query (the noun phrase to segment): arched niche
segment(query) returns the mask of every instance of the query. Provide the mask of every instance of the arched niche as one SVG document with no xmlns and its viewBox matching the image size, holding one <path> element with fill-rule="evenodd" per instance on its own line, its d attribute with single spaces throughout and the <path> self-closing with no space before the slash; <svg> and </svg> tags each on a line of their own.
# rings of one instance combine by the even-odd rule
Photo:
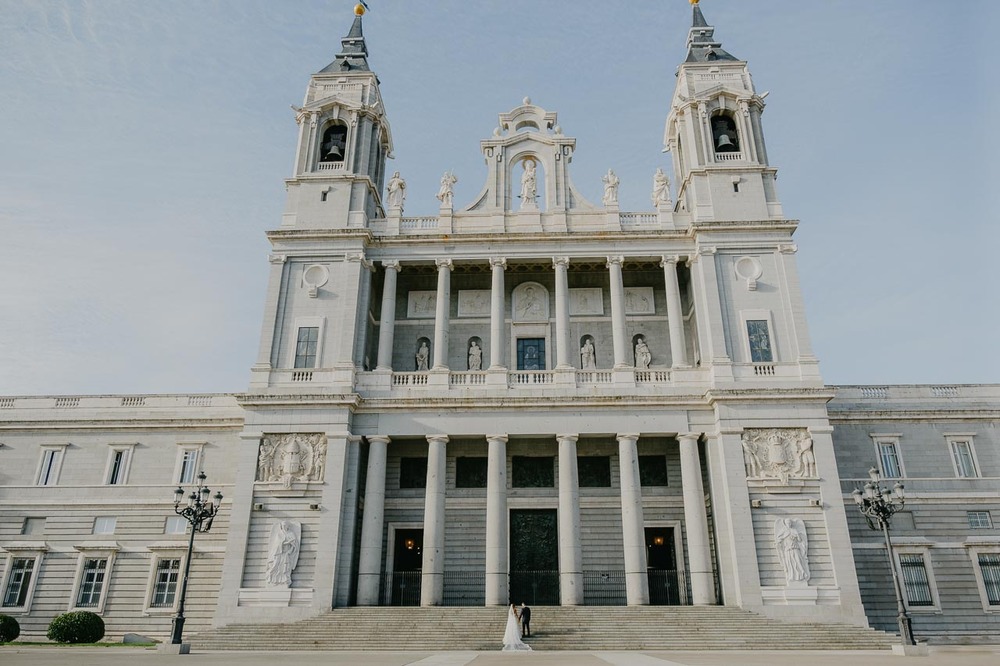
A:
<svg viewBox="0 0 1000 666">
<path fill-rule="evenodd" d="M 741 144 L 736 122 L 728 111 L 720 111 L 713 115 L 711 119 L 712 136 L 714 153 L 725 153 L 740 152 L 741 148 Z"/>
<path fill-rule="evenodd" d="M 467 354 L 467 369 L 470 371 L 481 371 L 483 368 L 483 356 L 484 352 L 482 340 L 479 336 L 473 336 L 468 339 L 466 344 Z"/>
<path fill-rule="evenodd" d="M 343 163 L 346 157 L 346 153 L 348 129 L 347 125 L 341 121 L 335 120 L 329 123 L 324 129 L 321 138 L 318 153 L 318 162 L 322 164 Z"/>
<path fill-rule="evenodd" d="M 534 152 L 524 151 L 512 158 L 507 181 L 510 185 L 510 208 L 514 210 L 531 211 L 543 211 L 547 209 L 546 188 L 546 171 L 544 162 Z"/>
<path fill-rule="evenodd" d="M 512 293 L 512 320 L 516 322 L 547 321 L 549 317 L 549 292 L 544 286 L 536 282 L 526 282 L 517 286 Z"/>
<path fill-rule="evenodd" d="M 635 369 L 648 369 L 651 365 L 652 355 L 646 335 L 640 333 L 632 336 L 632 346 L 634 362 Z"/>
<path fill-rule="evenodd" d="M 414 352 L 414 371 L 428 371 L 432 366 L 433 361 L 431 356 L 432 350 L 431 340 L 428 337 L 424 336 L 417 339 L 413 348 Z"/>
<path fill-rule="evenodd" d="M 591 334 L 586 334 L 580 337 L 580 366 L 582 370 L 597 370 L 597 352 L 595 339 Z"/>
</svg>

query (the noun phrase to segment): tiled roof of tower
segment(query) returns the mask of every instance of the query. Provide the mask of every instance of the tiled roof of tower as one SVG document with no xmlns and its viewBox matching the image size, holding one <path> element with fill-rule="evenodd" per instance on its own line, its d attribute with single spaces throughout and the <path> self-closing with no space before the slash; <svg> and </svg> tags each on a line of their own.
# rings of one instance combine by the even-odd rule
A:
<svg viewBox="0 0 1000 666">
<path fill-rule="evenodd" d="M 739 61 L 740 60 L 721 48 L 721 42 L 714 40 L 714 27 L 709 26 L 698 4 L 694 4 L 692 26 L 687 39 L 688 52 L 685 62 Z"/>
<path fill-rule="evenodd" d="M 342 51 L 338 53 L 335 60 L 319 72 L 321 73 L 332 73 L 354 71 L 370 71 L 367 60 L 368 53 L 362 30 L 362 15 L 356 15 L 348 35 L 342 39 Z"/>
</svg>

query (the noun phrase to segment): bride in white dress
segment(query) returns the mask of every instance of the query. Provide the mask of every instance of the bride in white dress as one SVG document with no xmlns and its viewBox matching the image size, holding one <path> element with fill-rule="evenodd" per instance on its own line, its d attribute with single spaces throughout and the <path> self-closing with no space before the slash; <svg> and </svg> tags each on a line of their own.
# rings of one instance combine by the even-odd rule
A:
<svg viewBox="0 0 1000 666">
<path fill-rule="evenodd" d="M 520 620 L 513 604 L 509 608 L 508 616 L 503 641 L 503 651 L 525 650 L 529 651 L 533 649 L 521 640 L 522 632 Z"/>
</svg>

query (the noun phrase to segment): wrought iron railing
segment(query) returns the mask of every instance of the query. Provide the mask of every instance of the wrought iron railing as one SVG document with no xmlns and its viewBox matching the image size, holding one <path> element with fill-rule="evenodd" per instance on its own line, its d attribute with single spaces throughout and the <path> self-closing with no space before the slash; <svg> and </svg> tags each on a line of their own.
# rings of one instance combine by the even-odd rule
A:
<svg viewBox="0 0 1000 666">
<path fill-rule="evenodd" d="M 650 569 L 647 573 L 651 605 L 680 605 L 680 596 L 678 575 L 676 570 Z"/>
<path fill-rule="evenodd" d="M 605 570 L 603 571 L 583 571 L 583 582 L 584 604 L 596 606 L 614 606 L 625 605 L 627 600 L 626 591 L 625 574 L 624 570 Z"/>
<path fill-rule="evenodd" d="M 485 606 L 485 571 L 452 571 L 444 573 L 444 594 L 443 605 L 448 606 Z"/>
<path fill-rule="evenodd" d="M 421 571 L 408 571 L 406 572 L 382 572 L 380 588 L 381 592 L 379 602 L 381 606 L 416 606 L 420 605 L 421 587 Z"/>
<path fill-rule="evenodd" d="M 556 605 L 560 604 L 559 587 L 559 572 L 555 570 L 533 570 L 529 571 L 509 571 L 510 593 L 511 601 L 516 604 L 525 603 L 529 605 Z"/>
</svg>

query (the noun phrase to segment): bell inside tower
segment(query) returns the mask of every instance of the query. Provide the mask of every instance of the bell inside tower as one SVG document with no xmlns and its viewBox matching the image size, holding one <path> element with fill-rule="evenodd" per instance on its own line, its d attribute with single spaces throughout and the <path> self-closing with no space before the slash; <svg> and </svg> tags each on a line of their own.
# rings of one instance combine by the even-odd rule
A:
<svg viewBox="0 0 1000 666">
<path fill-rule="evenodd" d="M 716 115 L 712 120 L 712 127 L 714 148 L 716 153 L 737 152 L 740 150 L 739 143 L 739 139 L 735 123 L 731 117 L 725 114 Z"/>
<path fill-rule="evenodd" d="M 333 123 L 324 131 L 323 138 L 321 145 L 320 162 L 343 162 L 345 158 L 345 149 L 346 145 L 347 129 L 343 124 L 337 123 Z"/>
</svg>

